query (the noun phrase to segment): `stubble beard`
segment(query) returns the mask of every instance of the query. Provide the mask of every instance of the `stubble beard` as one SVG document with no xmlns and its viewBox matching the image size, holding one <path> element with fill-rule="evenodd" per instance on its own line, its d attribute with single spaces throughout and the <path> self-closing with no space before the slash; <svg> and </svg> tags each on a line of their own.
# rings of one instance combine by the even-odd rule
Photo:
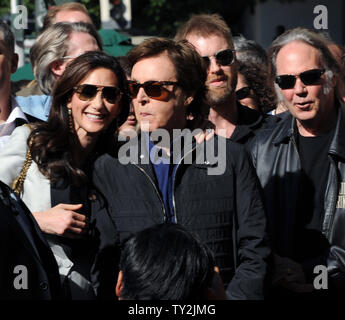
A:
<svg viewBox="0 0 345 320">
<path fill-rule="evenodd" d="M 206 98 L 209 105 L 213 107 L 220 105 L 226 104 L 230 99 L 230 97 L 234 94 L 237 83 L 237 74 L 232 74 L 230 84 L 228 81 L 225 86 L 220 88 L 214 88 L 210 89 L 209 85 L 206 94 Z"/>
<path fill-rule="evenodd" d="M 220 92 L 216 92 L 213 90 L 208 89 L 207 91 L 206 98 L 209 105 L 212 106 L 222 105 L 222 104 L 226 103 L 231 96 L 233 91 L 231 88 L 227 87 L 226 87 Z"/>
</svg>

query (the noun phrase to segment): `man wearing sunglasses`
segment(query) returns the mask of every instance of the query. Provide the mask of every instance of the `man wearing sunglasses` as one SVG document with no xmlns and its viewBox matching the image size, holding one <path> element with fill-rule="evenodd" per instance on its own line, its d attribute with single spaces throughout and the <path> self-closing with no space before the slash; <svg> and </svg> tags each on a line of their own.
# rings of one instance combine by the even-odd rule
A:
<svg viewBox="0 0 345 320">
<path fill-rule="evenodd" d="M 279 298 L 281 294 L 291 297 L 337 297 L 344 296 L 345 288 L 345 235 L 344 231 L 345 217 L 345 147 L 344 143 L 345 131 L 345 110 L 339 95 L 339 68 L 321 36 L 309 29 L 297 28 L 288 31 L 280 36 L 272 43 L 269 52 L 273 81 L 289 112 L 276 127 L 261 132 L 254 138 L 251 150 L 254 164 L 263 188 L 270 228 L 269 232 L 275 256 L 275 272 L 273 276 L 274 296 Z M 316 278 L 321 272 L 315 270 L 316 265 L 326 267 L 329 274 L 323 274 L 322 286 L 329 290 L 317 290 Z"/>
<path fill-rule="evenodd" d="M 199 119 L 204 117 L 203 113 L 205 92 L 206 71 L 200 56 L 187 41 L 176 41 L 160 38 L 152 38 L 145 41 L 132 50 L 128 56 L 131 73 L 128 89 L 142 134 L 137 138 L 133 138 L 120 148 L 118 160 L 106 155 L 99 158 L 95 164 L 94 181 L 98 189 L 102 191 L 110 206 L 110 214 L 116 225 L 122 242 L 131 233 L 141 230 L 154 224 L 171 222 L 181 224 L 188 230 L 197 234 L 210 248 L 213 252 L 228 294 L 231 299 L 262 299 L 267 259 L 270 252 L 265 240 L 265 216 L 258 188 L 257 178 L 243 146 L 222 137 L 215 136 L 210 140 L 197 144 L 191 133 Z M 210 154 L 215 151 L 222 155 L 225 164 L 224 171 L 212 174 L 211 170 L 219 166 L 220 158 L 215 161 Z M 127 151 L 133 155 L 127 163 L 123 161 L 127 156 Z M 164 141 L 165 133 L 169 137 L 169 141 Z M 170 248 L 175 249 L 173 243 Z"/>
<path fill-rule="evenodd" d="M 263 116 L 258 112 L 242 105 L 236 101 L 236 90 L 238 68 L 231 31 L 222 17 L 217 14 L 201 14 L 195 15 L 181 26 L 177 32 L 175 38 L 177 40 L 186 39 L 192 44 L 203 58 L 208 69 L 208 73 L 206 82 L 207 90 L 207 100 L 210 107 L 209 119 L 214 125 L 216 129 L 216 133 L 219 134 L 219 129 L 225 130 L 225 137 L 242 144 L 248 144 L 258 129 L 272 125 L 281 119 L 274 117 Z"/>
</svg>

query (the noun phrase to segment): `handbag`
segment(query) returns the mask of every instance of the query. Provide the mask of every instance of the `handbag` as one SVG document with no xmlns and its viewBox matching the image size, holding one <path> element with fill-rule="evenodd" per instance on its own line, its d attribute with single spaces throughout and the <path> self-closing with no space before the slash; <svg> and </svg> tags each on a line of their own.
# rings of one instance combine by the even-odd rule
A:
<svg viewBox="0 0 345 320">
<path fill-rule="evenodd" d="M 26 156 L 23 167 L 20 172 L 18 176 L 13 182 L 12 184 L 12 188 L 14 192 L 17 196 L 20 196 L 27 173 L 28 170 L 32 162 L 31 149 L 31 147 L 33 142 L 33 138 L 31 138 L 29 142 L 27 151 Z M 30 125 L 28 124 L 23 124 L 25 125 L 32 129 Z"/>
</svg>

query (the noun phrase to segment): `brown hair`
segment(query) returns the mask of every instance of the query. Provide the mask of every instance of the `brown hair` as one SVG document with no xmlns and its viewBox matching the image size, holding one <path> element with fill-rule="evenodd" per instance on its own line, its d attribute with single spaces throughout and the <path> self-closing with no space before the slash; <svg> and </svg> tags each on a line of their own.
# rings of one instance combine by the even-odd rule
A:
<svg viewBox="0 0 345 320">
<path fill-rule="evenodd" d="M 55 18 L 58 12 L 65 11 L 78 11 L 84 13 L 88 16 L 89 16 L 91 21 L 92 21 L 87 9 L 86 8 L 83 4 L 75 2 L 67 2 L 69 3 L 64 3 L 60 5 L 54 6 L 50 8 L 44 18 L 43 23 L 42 30 L 40 31 L 43 31 L 51 26 L 55 24 Z"/>
<path fill-rule="evenodd" d="M 166 53 L 175 67 L 177 80 L 182 91 L 186 96 L 193 95 L 194 99 L 187 108 L 187 115 L 192 115 L 194 119 L 202 117 L 205 117 L 208 110 L 205 103 L 205 94 L 206 90 L 205 83 L 207 75 L 205 65 L 199 54 L 195 51 L 194 47 L 185 40 L 179 41 L 163 38 L 150 38 L 140 44 L 129 52 L 127 56 L 130 70 L 140 60 Z"/>
<path fill-rule="evenodd" d="M 197 15 L 192 15 L 192 17 L 179 28 L 175 36 L 175 40 L 181 40 L 186 39 L 187 35 L 194 34 L 204 36 L 208 36 L 216 34 L 223 36 L 226 40 L 228 44 L 231 49 L 233 48 L 233 41 L 231 31 L 224 19 L 218 14 L 201 14 Z"/>
<path fill-rule="evenodd" d="M 67 103 L 73 94 L 73 88 L 77 85 L 86 77 L 89 72 L 99 68 L 104 68 L 113 71 L 118 80 L 118 86 L 121 91 L 125 93 L 126 85 L 126 78 L 121 68 L 116 59 L 101 52 L 94 52 L 90 51 L 76 58 L 66 69 L 64 73 L 57 81 L 54 88 L 52 96 L 52 104 L 48 120 L 47 122 L 40 123 L 35 125 L 32 131 L 28 141 L 33 137 L 33 141 L 31 149 L 32 159 L 36 162 L 41 173 L 53 182 L 57 181 L 61 177 L 70 177 L 75 184 L 80 184 L 86 181 L 86 175 L 82 169 L 75 163 L 73 155 L 74 147 L 73 147 L 76 135 L 70 131 Z M 107 151 L 115 153 L 115 133 L 118 127 L 126 120 L 129 109 L 129 102 L 127 97 L 124 93 L 121 98 L 121 112 L 108 128 L 99 137 L 95 152 L 102 153 Z"/>
</svg>

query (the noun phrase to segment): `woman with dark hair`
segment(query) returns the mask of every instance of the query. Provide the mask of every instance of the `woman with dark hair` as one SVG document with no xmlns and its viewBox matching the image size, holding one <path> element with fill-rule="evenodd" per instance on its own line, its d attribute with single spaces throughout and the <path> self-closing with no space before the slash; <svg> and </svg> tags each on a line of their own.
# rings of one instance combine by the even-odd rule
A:
<svg viewBox="0 0 345 320">
<path fill-rule="evenodd" d="M 236 98 L 241 104 L 251 108 L 255 109 L 264 114 L 276 108 L 276 98 L 273 90 L 268 84 L 267 71 L 261 66 L 256 65 L 249 61 L 241 61 L 239 58 L 238 63 L 238 80 L 236 90 Z"/>
<path fill-rule="evenodd" d="M 108 218 L 106 208 L 90 179 L 93 162 L 100 154 L 116 152 L 115 139 L 115 132 L 127 117 L 129 106 L 125 93 L 126 78 L 116 59 L 100 52 L 88 52 L 74 59 L 54 87 L 51 111 L 47 122 L 34 124 L 29 127 L 23 126 L 16 129 L 10 139 L 9 147 L 4 149 L 0 154 L 1 165 L 0 172 L 0 179 L 14 188 L 31 211 L 47 238 L 58 264 L 61 278 L 67 298 L 78 299 L 93 299 L 97 295 L 104 295 L 106 291 L 100 282 L 105 276 L 98 268 L 103 265 L 99 259 L 105 255 L 100 253 L 103 246 L 116 245 L 116 230 Z M 111 284 L 107 283 L 112 295 L 114 290 L 110 288 Z"/>
<path fill-rule="evenodd" d="M 268 59 L 265 50 L 256 42 L 252 40 L 249 40 L 242 36 L 234 37 L 234 44 L 236 52 L 236 56 L 238 63 L 238 80 L 236 88 L 236 98 L 241 104 L 253 109 L 255 109 L 264 114 L 276 108 L 276 97 L 274 92 L 268 81 Z"/>
</svg>

